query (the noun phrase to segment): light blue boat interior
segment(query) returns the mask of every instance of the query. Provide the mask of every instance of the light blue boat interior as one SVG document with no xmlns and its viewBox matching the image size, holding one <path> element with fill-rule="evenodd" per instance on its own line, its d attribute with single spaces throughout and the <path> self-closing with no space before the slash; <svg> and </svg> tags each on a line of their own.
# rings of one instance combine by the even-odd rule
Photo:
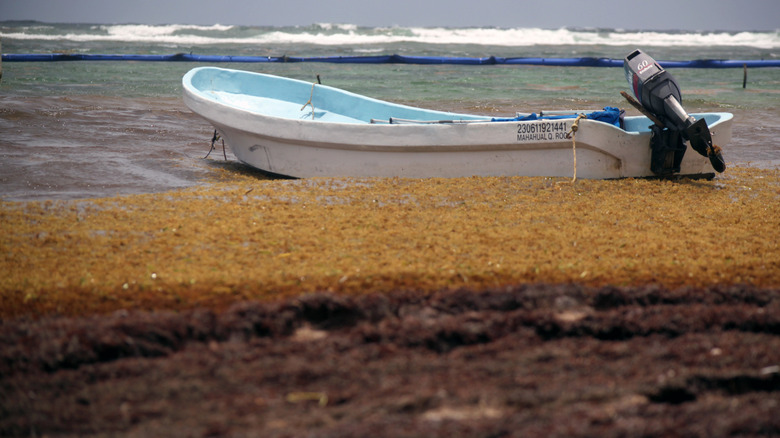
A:
<svg viewBox="0 0 780 438">
<path fill-rule="evenodd" d="M 649 132 L 652 122 L 647 117 L 641 116 L 635 116 L 633 117 L 626 117 L 624 120 L 624 130 L 628 132 Z M 729 120 L 734 116 L 730 113 L 722 113 L 693 113 L 689 114 L 697 120 L 704 118 L 708 126 L 712 127 L 718 123 Z"/>
<path fill-rule="evenodd" d="M 314 85 L 309 82 L 258 73 L 208 67 L 200 67 L 192 70 L 184 76 L 183 82 L 202 97 L 231 106 L 237 106 L 244 110 L 269 116 L 291 119 L 312 120 L 312 106 L 301 107 L 311 99 L 315 121 L 345 123 L 370 123 L 372 119 L 387 120 L 391 117 L 424 121 L 445 120 L 490 120 L 490 117 L 421 109 L 382 101 L 324 85 Z"/>
<path fill-rule="evenodd" d="M 372 119 L 386 121 L 391 118 L 421 121 L 457 120 L 475 120 L 490 121 L 492 117 L 439 111 L 412 107 L 379 100 L 320 84 L 314 85 L 310 82 L 259 73 L 212 67 L 199 67 L 189 71 L 183 78 L 184 87 L 206 99 L 253 113 L 288 119 L 338 123 L 370 124 Z M 624 129 L 629 132 L 648 132 L 650 124 L 649 118 L 639 117 L 625 117 Z M 733 116 L 729 113 L 691 114 L 697 119 L 703 117 L 710 127 Z M 301 108 L 311 100 L 312 104 Z"/>
</svg>

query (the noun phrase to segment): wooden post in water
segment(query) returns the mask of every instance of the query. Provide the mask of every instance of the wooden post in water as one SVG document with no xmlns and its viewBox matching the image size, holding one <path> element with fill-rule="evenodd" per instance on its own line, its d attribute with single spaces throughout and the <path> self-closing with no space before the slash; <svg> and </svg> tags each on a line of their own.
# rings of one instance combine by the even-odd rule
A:
<svg viewBox="0 0 780 438">
<path fill-rule="evenodd" d="M 747 68 L 746 64 L 743 64 L 743 89 L 747 88 L 746 87 L 747 77 Z"/>
</svg>

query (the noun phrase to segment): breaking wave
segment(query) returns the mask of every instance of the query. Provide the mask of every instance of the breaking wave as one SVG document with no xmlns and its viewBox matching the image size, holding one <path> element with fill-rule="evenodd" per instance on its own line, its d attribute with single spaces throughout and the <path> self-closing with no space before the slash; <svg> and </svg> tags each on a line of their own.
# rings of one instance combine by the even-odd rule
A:
<svg viewBox="0 0 780 438">
<path fill-rule="evenodd" d="M 99 41 L 111 41 L 187 45 L 251 44 L 305 44 L 329 46 L 346 45 L 355 46 L 400 43 L 501 46 L 567 45 L 648 46 L 683 46 L 690 47 L 739 46 L 766 49 L 780 48 L 780 32 L 684 32 L 630 31 L 614 29 L 575 29 L 505 28 L 482 27 L 464 28 L 418 27 L 361 27 L 356 25 L 321 23 L 308 26 L 274 27 L 234 26 L 217 24 L 209 26 L 185 25 L 146 25 L 128 24 L 106 25 L 69 25 L 34 23 L 25 25 L 13 22 L 0 23 L 0 36 L 5 39 L 42 40 L 66 40 L 78 42 Z"/>
</svg>

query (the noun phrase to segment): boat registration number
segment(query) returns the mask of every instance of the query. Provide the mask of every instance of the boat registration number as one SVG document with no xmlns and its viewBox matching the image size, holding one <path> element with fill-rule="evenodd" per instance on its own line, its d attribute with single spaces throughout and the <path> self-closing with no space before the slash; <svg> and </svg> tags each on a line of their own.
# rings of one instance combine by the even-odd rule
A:
<svg viewBox="0 0 780 438">
<path fill-rule="evenodd" d="M 566 121 L 537 121 L 533 122 L 517 123 L 517 142 L 521 143 L 547 141 L 561 141 L 569 138 L 569 130 Z"/>
</svg>

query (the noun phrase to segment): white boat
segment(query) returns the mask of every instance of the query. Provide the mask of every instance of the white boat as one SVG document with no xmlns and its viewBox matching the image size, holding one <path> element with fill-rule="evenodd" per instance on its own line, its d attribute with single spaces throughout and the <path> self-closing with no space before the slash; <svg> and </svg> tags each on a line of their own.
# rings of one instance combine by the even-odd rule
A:
<svg viewBox="0 0 780 438">
<path fill-rule="evenodd" d="M 183 76 L 184 103 L 213 125 L 239 160 L 265 172 L 292 177 L 410 177 L 527 176 L 572 177 L 575 154 L 571 135 L 576 113 L 548 117 L 513 115 L 504 119 L 423 109 L 386 102 L 324 85 L 259 73 L 200 66 Z M 575 136 L 577 177 L 598 179 L 651 176 L 650 120 L 643 116 L 624 117 L 622 127 L 589 118 L 579 120 Z M 729 113 L 692 114 L 696 119 L 704 118 L 711 130 L 714 144 L 722 146 L 730 141 L 732 117 Z M 713 176 L 714 169 L 707 158 L 688 149 L 680 165 L 679 175 Z"/>
</svg>

